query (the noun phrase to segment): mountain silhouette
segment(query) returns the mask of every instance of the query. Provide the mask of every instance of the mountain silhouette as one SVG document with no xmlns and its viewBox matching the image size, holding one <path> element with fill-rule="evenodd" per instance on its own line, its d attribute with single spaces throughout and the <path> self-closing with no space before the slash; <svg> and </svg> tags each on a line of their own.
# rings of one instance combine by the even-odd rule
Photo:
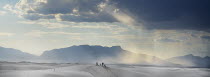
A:
<svg viewBox="0 0 210 77">
<path fill-rule="evenodd" d="M 95 45 L 95 46 L 84 45 L 80 45 L 78 46 L 73 46 L 65 48 L 56 49 L 48 51 L 46 51 L 41 55 L 41 59 L 42 58 L 50 60 L 54 60 L 67 62 L 87 62 L 94 61 L 106 58 L 108 57 L 111 58 L 117 57 L 117 55 L 121 53 L 126 52 L 125 50 L 124 50 L 119 46 L 106 47 L 100 46 Z"/>
<path fill-rule="evenodd" d="M 0 47 L 0 61 L 29 61 L 37 57 L 37 56 L 27 53 L 23 52 L 22 51 L 10 48 L 8 48 Z"/>
<path fill-rule="evenodd" d="M 208 56 L 205 57 L 195 56 L 193 54 L 189 54 L 189 55 L 174 57 L 167 60 L 174 63 L 181 64 L 186 66 L 197 67 L 206 67 L 210 68 L 210 57 Z"/>
<path fill-rule="evenodd" d="M 56 49 L 48 51 L 45 51 L 41 56 L 41 58 L 47 60 L 45 61 L 62 62 L 90 62 L 103 61 L 107 63 L 107 62 L 114 63 L 122 63 L 139 64 L 143 64 L 164 65 L 172 65 L 172 63 L 165 61 L 162 60 L 154 56 L 150 56 L 145 54 L 135 53 L 123 49 L 119 46 L 115 46 L 109 47 L 97 45 L 92 46 L 88 45 L 80 45 L 78 46 L 73 46 L 65 48 Z"/>
<path fill-rule="evenodd" d="M 161 59 L 157 57 L 144 54 L 131 52 L 123 49 L 119 46 L 115 46 L 109 47 L 97 45 L 77 45 L 79 46 L 74 46 L 63 48 L 46 51 L 40 56 L 35 56 L 28 53 L 22 52 L 22 51 L 10 48 L 6 48 L 0 47 L 0 61 L 21 61 L 40 62 L 50 62 L 73 63 L 94 63 L 99 61 L 100 62 L 112 63 L 125 64 L 133 64 L 152 65 L 168 66 L 172 66 L 176 65 L 172 63 Z M 207 56 L 206 58 L 208 58 Z"/>
</svg>

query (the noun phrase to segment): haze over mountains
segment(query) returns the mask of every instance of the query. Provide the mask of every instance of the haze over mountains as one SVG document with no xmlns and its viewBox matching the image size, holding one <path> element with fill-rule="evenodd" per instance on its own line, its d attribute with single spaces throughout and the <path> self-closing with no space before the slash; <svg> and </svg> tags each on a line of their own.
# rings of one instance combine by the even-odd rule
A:
<svg viewBox="0 0 210 77">
<path fill-rule="evenodd" d="M 66 62 L 87 62 L 99 60 L 106 58 L 114 58 L 118 56 L 118 55 L 125 52 L 128 52 L 124 50 L 119 46 L 106 47 L 98 46 L 81 45 L 79 46 L 73 46 L 65 48 L 50 50 L 51 51 L 46 51 L 41 55 L 41 59 L 42 58 L 50 60 L 54 60 Z"/>
<path fill-rule="evenodd" d="M 130 64 L 134 64 L 153 65 L 158 65 L 167 66 L 171 65 L 173 66 L 177 64 L 180 64 L 186 66 L 205 67 L 210 67 L 210 59 L 209 57 L 205 57 L 203 58 L 198 56 L 190 55 L 175 57 L 167 60 L 163 60 L 158 58 L 157 57 L 144 54 L 139 54 L 124 50 L 119 46 L 106 47 L 97 45 L 93 46 L 87 45 L 80 45 L 78 46 L 73 46 L 65 48 L 55 49 L 47 51 L 46 51 L 40 56 L 35 56 L 31 54 L 25 53 L 15 49 L 10 48 L 6 48 L 0 47 L 0 61 L 30 61 L 34 62 L 38 61 L 47 62 L 63 62 L 67 63 L 70 62 L 77 63 L 75 62 L 83 63 L 81 62 L 88 63 L 93 63 L 97 61 L 102 61 L 108 63 L 115 63 Z"/>
<path fill-rule="evenodd" d="M 33 59 L 37 58 L 37 56 L 27 53 L 23 52 L 22 51 L 10 48 L 8 48 L 0 47 L 0 61 L 29 61 Z"/>
<path fill-rule="evenodd" d="M 168 59 L 168 61 L 178 64 L 184 65 L 185 66 L 200 67 L 210 67 L 210 57 L 206 56 L 206 57 L 195 56 L 192 54 L 188 54 L 190 55 L 180 56 Z"/>
<path fill-rule="evenodd" d="M 59 62 L 90 62 L 94 63 L 97 61 L 102 61 L 108 63 L 118 63 L 135 64 L 140 64 L 138 63 L 145 64 L 167 64 L 167 62 L 165 62 L 162 60 L 156 57 L 147 55 L 145 54 L 139 54 L 128 51 L 127 51 L 123 49 L 119 46 L 106 47 L 97 45 L 93 46 L 87 45 L 80 45 L 78 46 L 73 46 L 65 48 L 51 50 L 49 51 L 45 51 L 40 57 L 48 61 Z"/>
</svg>

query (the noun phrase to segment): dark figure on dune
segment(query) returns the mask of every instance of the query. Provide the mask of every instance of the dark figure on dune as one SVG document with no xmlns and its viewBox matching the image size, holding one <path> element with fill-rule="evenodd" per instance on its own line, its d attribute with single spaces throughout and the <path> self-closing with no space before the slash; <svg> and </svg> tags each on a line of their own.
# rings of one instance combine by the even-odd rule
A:
<svg viewBox="0 0 210 77">
<path fill-rule="evenodd" d="M 102 67 L 107 68 L 107 65 L 106 67 L 105 63 L 102 62 Z"/>
<path fill-rule="evenodd" d="M 99 62 L 96 62 L 96 66 L 99 66 L 98 63 Z"/>
<path fill-rule="evenodd" d="M 96 62 L 96 66 L 101 66 L 105 68 L 106 68 L 108 67 L 104 64 L 106 63 L 102 63 L 104 62 L 98 64 L 98 62 Z"/>
<path fill-rule="evenodd" d="M 104 63 L 102 61 L 102 66 L 104 66 Z"/>
</svg>

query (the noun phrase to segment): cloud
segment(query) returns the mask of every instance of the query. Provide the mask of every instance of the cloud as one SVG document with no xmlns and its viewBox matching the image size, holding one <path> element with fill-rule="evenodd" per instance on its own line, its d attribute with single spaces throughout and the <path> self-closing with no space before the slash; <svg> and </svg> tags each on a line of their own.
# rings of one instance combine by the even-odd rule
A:
<svg viewBox="0 0 210 77">
<path fill-rule="evenodd" d="M 2 16 L 6 14 L 8 12 L 4 11 L 0 11 L 0 16 Z"/>
<path fill-rule="evenodd" d="M 70 25 L 67 25 L 59 23 L 52 22 L 44 21 L 46 22 L 38 21 L 20 21 L 17 23 L 26 24 L 35 24 L 40 25 L 47 28 L 51 29 L 55 29 L 62 28 L 70 27 Z"/>
<path fill-rule="evenodd" d="M 131 16 L 121 11 L 116 7 L 114 5 L 111 0 L 58 0 L 60 1 L 54 0 L 20 0 L 15 6 L 11 5 L 5 5 L 4 8 L 26 19 L 32 20 L 49 19 L 55 19 L 59 21 L 79 22 L 121 22 L 125 24 L 132 25 L 134 25 L 135 21 Z"/>
<path fill-rule="evenodd" d="M 209 31 L 210 25 L 209 27 L 210 23 L 207 21 L 210 20 L 210 14 L 209 16 L 210 10 L 209 12 L 210 5 L 210 1 L 208 0 L 201 0 L 203 1 L 197 0 L 190 0 L 192 1 L 184 0 L 175 0 L 173 1 L 165 0 L 124 0 L 112 0 L 116 2 L 116 6 L 120 9 L 122 9 L 128 11 L 138 20 L 143 21 L 144 26 L 149 29 L 172 29 L 172 30 L 176 29 L 187 30 L 185 29 L 192 30 L 198 30 Z"/>
<path fill-rule="evenodd" d="M 164 39 L 160 39 L 157 41 L 164 42 L 172 42 L 170 43 L 176 42 L 180 42 L 180 40 L 171 39 L 167 38 L 162 38 Z"/>
<path fill-rule="evenodd" d="M 15 33 L 10 33 L 0 32 L 0 36 L 13 36 L 14 34 Z"/>
<path fill-rule="evenodd" d="M 205 39 L 210 40 L 210 36 L 201 36 L 202 39 Z"/>
<path fill-rule="evenodd" d="M 9 11 L 12 13 L 19 15 L 21 15 L 21 11 L 15 10 L 17 9 L 13 8 L 15 7 L 9 4 L 7 4 L 2 8 Z"/>
<path fill-rule="evenodd" d="M 129 31 L 128 28 L 127 28 L 120 23 L 115 23 L 99 22 L 95 23 L 97 22 L 88 23 L 90 22 L 83 22 L 77 23 L 71 22 L 67 22 L 63 21 L 65 22 L 59 21 L 60 22 L 54 21 L 53 22 L 41 20 L 39 21 L 20 21 L 17 23 L 26 24 L 34 24 L 39 25 L 46 28 L 50 29 L 54 29 L 69 28 L 79 29 L 94 30 L 92 29 L 97 30 L 103 30 L 108 32 L 112 34 L 117 34 Z"/>
<path fill-rule="evenodd" d="M 206 31 L 210 31 L 210 23 L 208 22 L 210 19 L 209 11 L 210 5 L 210 1 L 208 0 L 194 0 L 190 1 L 186 0 L 178 0 L 174 1 L 164 0 L 159 1 L 149 0 L 58 0 L 60 1 L 54 0 L 21 0 L 13 7 L 15 8 L 11 8 L 11 6 L 7 5 L 7 8 L 15 13 L 16 13 L 22 17 L 30 20 L 49 19 L 55 19 L 59 21 L 82 22 L 120 22 L 129 25 L 139 26 L 143 26 L 148 29 L 157 29 L 182 30 L 193 30 Z"/>
<path fill-rule="evenodd" d="M 54 34 L 59 35 L 72 35 L 70 36 L 80 35 L 80 33 L 76 33 L 62 32 L 59 31 L 49 32 L 37 30 L 36 30 L 23 34 L 27 36 L 40 37 L 46 35 L 51 35 L 49 34 L 56 35 Z"/>
<path fill-rule="evenodd" d="M 110 28 L 115 27 L 118 25 L 115 25 L 107 23 L 87 23 L 83 22 L 79 23 L 69 22 L 58 22 L 54 21 L 56 22 L 42 21 L 20 21 L 17 23 L 26 24 L 37 24 L 50 29 L 63 28 L 69 28 L 67 27 L 72 28 L 79 28 L 94 29 L 112 29 Z"/>
<path fill-rule="evenodd" d="M 108 13 L 107 13 L 103 11 L 103 7 L 106 7 L 104 6 L 100 6 L 105 2 L 109 0 L 58 0 L 60 1 L 54 0 L 20 0 L 13 8 L 12 5 L 7 5 L 3 8 L 6 8 L 11 11 L 19 15 L 24 18 L 31 20 L 48 19 L 55 19 L 63 21 L 80 22 L 113 22 L 117 21 Z"/>
</svg>

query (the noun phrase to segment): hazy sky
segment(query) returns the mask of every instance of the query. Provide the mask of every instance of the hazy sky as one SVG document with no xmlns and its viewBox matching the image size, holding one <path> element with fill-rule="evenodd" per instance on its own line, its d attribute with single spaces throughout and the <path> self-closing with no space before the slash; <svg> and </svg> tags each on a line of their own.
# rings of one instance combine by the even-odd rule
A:
<svg viewBox="0 0 210 77">
<path fill-rule="evenodd" d="M 210 14 L 210 0 L 141 0 L 1 0 L 0 5 L 0 46 L 18 49 L 32 54 L 40 55 L 44 51 L 53 49 L 58 48 L 68 47 L 74 45 L 80 45 L 84 44 L 95 45 L 110 46 L 119 45 L 123 48 L 130 51 L 139 53 L 143 53 L 156 56 L 162 58 L 166 58 L 183 55 L 190 54 L 201 56 L 210 56 Z"/>
</svg>

